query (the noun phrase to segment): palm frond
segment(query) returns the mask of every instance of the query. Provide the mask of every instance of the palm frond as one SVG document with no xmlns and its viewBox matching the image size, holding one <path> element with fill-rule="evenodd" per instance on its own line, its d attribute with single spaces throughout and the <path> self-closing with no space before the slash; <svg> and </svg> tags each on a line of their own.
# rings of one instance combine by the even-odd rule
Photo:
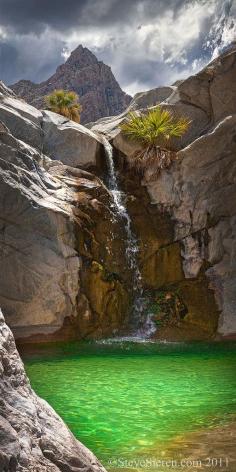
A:
<svg viewBox="0 0 236 472">
<path fill-rule="evenodd" d="M 167 109 L 157 106 L 146 113 L 130 112 L 125 122 L 120 125 L 121 129 L 128 138 L 142 144 L 143 149 L 132 156 L 130 163 L 134 168 L 134 166 L 141 172 L 143 171 L 150 166 L 156 176 L 163 168 L 167 168 L 171 164 L 175 157 L 175 153 L 169 149 L 171 140 L 173 138 L 179 138 L 186 132 L 190 124 L 190 120 L 182 116 L 179 117 L 174 115 L 173 112 Z"/>
<path fill-rule="evenodd" d="M 60 89 L 62 90 L 56 90 L 51 94 L 45 97 L 45 102 L 48 109 L 64 116 L 69 119 L 70 119 L 79 123 L 80 121 L 80 115 L 82 108 L 79 102 L 79 98 L 77 94 L 73 91 L 67 91 Z"/>
<path fill-rule="evenodd" d="M 139 114 L 136 112 L 131 112 L 125 122 L 120 125 L 121 130 L 130 138 L 133 140 L 140 141 L 149 145 L 163 144 L 163 142 L 167 141 L 172 137 L 179 137 L 183 135 L 188 128 L 190 121 L 184 117 L 175 117 L 172 112 L 159 106 L 156 107 L 156 108 L 149 110 L 147 114 Z"/>
</svg>

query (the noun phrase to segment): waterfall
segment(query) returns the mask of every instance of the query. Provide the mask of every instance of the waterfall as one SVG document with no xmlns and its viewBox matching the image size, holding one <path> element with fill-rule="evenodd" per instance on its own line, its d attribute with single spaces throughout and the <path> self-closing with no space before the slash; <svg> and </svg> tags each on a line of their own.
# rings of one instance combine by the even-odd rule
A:
<svg viewBox="0 0 236 472">
<path fill-rule="evenodd" d="M 136 335 L 145 336 L 150 336 L 155 330 L 154 325 L 149 314 L 144 322 L 143 318 L 145 307 L 145 300 L 143 294 L 143 289 L 142 278 L 138 264 L 138 256 L 139 250 L 137 238 L 133 232 L 131 224 L 131 219 L 127 210 L 125 201 L 126 199 L 126 194 L 120 190 L 118 181 L 114 165 L 113 154 L 113 150 L 112 146 L 104 136 L 103 141 L 108 172 L 108 179 L 107 186 L 113 198 L 113 209 L 115 214 L 120 220 L 124 222 L 124 227 L 126 235 L 126 239 L 125 243 L 126 247 L 126 257 L 127 263 L 133 274 L 133 282 L 134 302 L 132 319 Z"/>
</svg>

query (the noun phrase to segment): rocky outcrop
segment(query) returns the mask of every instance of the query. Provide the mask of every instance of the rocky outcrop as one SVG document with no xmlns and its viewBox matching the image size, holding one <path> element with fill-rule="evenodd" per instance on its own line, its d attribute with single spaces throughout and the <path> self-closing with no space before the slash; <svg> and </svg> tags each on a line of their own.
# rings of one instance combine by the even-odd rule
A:
<svg viewBox="0 0 236 472">
<path fill-rule="evenodd" d="M 204 263 L 198 274 L 190 278 L 186 278 L 183 266 L 183 240 L 175 238 L 175 224 L 170 210 L 157 203 L 151 201 L 148 185 L 140 185 L 140 180 L 137 173 L 135 177 L 133 170 L 127 168 L 125 159 L 123 156 L 123 165 L 120 169 L 121 186 L 127 196 L 127 207 L 132 219 L 132 226 L 139 242 L 139 266 L 142 276 L 142 283 L 144 290 L 144 295 L 149 302 L 147 306 L 148 312 L 153 314 L 153 319 L 157 326 L 156 336 L 162 339 L 168 339 L 173 341 L 205 339 L 214 338 L 218 325 L 219 310 L 215 299 L 213 290 L 211 290 L 206 276 Z M 117 163 L 121 166 L 121 154 L 117 154 Z"/>
<path fill-rule="evenodd" d="M 0 94 L 6 96 L 13 96 L 15 95 L 13 91 L 9 88 L 0 80 Z"/>
<path fill-rule="evenodd" d="M 109 66 L 98 60 L 92 52 L 80 45 L 71 54 L 66 62 L 58 67 L 54 75 L 46 81 L 39 84 L 35 84 L 30 81 L 22 80 L 11 86 L 12 90 L 20 97 L 23 98 L 30 104 L 37 108 L 45 108 L 44 96 L 56 89 L 74 90 L 79 96 L 82 107 L 81 122 L 84 123 L 95 121 L 101 117 L 116 115 L 122 112 L 129 104 L 131 97 L 124 93 L 115 79 Z"/>
<path fill-rule="evenodd" d="M 134 151 L 134 145 L 138 150 L 139 146 L 134 142 L 130 143 L 120 131 L 119 126 L 126 118 L 130 112 L 144 109 L 155 106 L 161 103 L 165 100 L 176 90 L 176 86 L 167 86 L 165 87 L 159 87 L 152 89 L 148 91 L 137 93 L 131 101 L 128 107 L 124 111 L 124 112 L 114 117 L 108 117 L 104 119 L 103 118 L 93 123 L 88 123 L 86 126 L 90 128 L 97 133 L 104 134 L 108 137 L 113 140 L 114 145 L 116 145 L 116 139 L 117 141 L 117 149 L 121 150 L 124 154 L 129 156 Z"/>
<path fill-rule="evenodd" d="M 175 114 L 185 116 L 191 120 L 191 125 L 187 133 L 183 136 L 181 140 L 173 142 L 173 148 L 179 150 L 192 143 L 195 139 L 209 131 L 225 117 L 235 113 L 235 103 L 236 91 L 234 78 L 236 68 L 235 47 L 231 50 L 223 54 L 196 75 L 192 76 L 176 85 L 171 87 L 162 87 L 146 92 L 138 94 L 131 103 L 129 108 L 122 114 L 114 118 L 102 120 L 92 126 L 92 130 L 105 133 L 113 139 L 115 147 L 129 157 L 137 148 L 137 142 L 130 143 L 118 127 L 125 118 L 130 109 L 144 109 L 150 106 L 154 106 L 153 96 L 157 98 L 156 103 L 162 103 L 165 108 L 172 110 Z M 163 101 L 157 99 L 163 97 L 165 97 Z"/>
<path fill-rule="evenodd" d="M 236 279 L 235 252 L 236 248 L 235 231 L 236 216 L 235 207 L 236 199 L 235 168 L 236 91 L 234 78 L 236 71 L 236 52 L 235 48 L 216 59 L 198 74 L 180 83 L 162 106 L 170 108 L 175 112 L 187 115 L 192 121 L 191 128 L 178 147 L 177 159 L 170 169 L 164 171 L 156 178 L 151 168 L 147 169 L 141 184 L 147 189 L 153 210 L 145 204 L 150 220 L 149 227 L 147 217 L 144 225 L 140 225 L 141 217 L 139 216 L 144 198 L 136 195 L 128 172 L 126 185 L 137 198 L 129 206 L 137 232 L 142 242 L 141 250 L 141 267 L 146 286 L 156 290 L 180 290 L 181 296 L 187 311 L 182 326 L 182 335 L 187 325 L 188 332 L 202 330 L 212 336 L 216 330 L 223 336 L 233 336 L 236 332 L 236 313 L 235 309 L 236 293 L 235 287 Z M 115 148 L 130 160 L 132 153 L 138 148 L 137 144 L 128 141 L 117 127 L 117 121 L 110 122 L 109 127 Z M 160 336 L 181 339 L 181 327 L 175 331 L 159 330 Z M 146 228 L 153 226 L 153 221 L 159 222 L 159 236 L 157 227 L 154 233 Z M 102 128 L 102 122 L 97 125 Z M 117 161 L 121 161 L 120 154 Z M 142 250 L 143 245 L 147 250 Z"/>
<path fill-rule="evenodd" d="M 24 120 L 28 119 L 28 133 L 32 129 L 32 137 L 36 129 L 44 134 L 43 147 L 49 146 L 51 141 L 52 153 L 55 157 L 59 155 L 74 164 L 91 162 L 97 145 L 102 146 L 92 133 L 80 126 L 74 128 L 71 122 L 62 123 L 60 117 L 50 113 L 46 115 L 48 119 L 39 128 L 37 111 L 32 115 L 31 107 L 20 102 L 25 110 L 21 111 L 17 100 L 13 99 L 7 115 L 0 112 L 0 116 L 3 120 L 0 131 L 0 247 L 1 269 L 4 274 L 0 286 L 0 303 L 17 338 L 44 340 L 80 338 L 88 335 L 95 336 L 109 335 L 123 323 L 127 317 L 131 298 L 128 286 L 128 274 L 124 262 L 124 251 L 121 225 L 115 219 L 111 209 L 111 196 L 100 180 L 86 171 L 67 166 L 58 161 L 52 160 L 38 149 L 18 139 L 24 127 Z M 67 132 L 72 134 L 68 157 L 64 146 L 60 146 L 60 133 L 67 137 Z M 12 102 L 17 111 L 20 127 L 14 127 L 14 112 Z M 11 124 L 12 135 L 6 125 Z M 114 234 L 120 235 L 117 241 Z M 4 98 L 4 107 L 8 99 Z"/>
<path fill-rule="evenodd" d="M 16 97 L 13 93 L 9 94 L 8 89 L 3 87 L 2 92 L 0 87 L 0 119 L 9 129 L 12 134 L 18 139 L 46 154 L 52 159 L 56 159 L 66 164 L 74 167 L 83 166 L 83 168 L 96 167 L 100 166 L 100 157 L 102 153 L 102 144 L 97 134 L 78 124 L 52 112 L 46 111 L 42 112 Z"/>
<path fill-rule="evenodd" d="M 52 408 L 43 400 L 37 396 L 31 388 L 21 360 L 17 351 L 12 333 L 4 321 L 3 315 L 0 310 L 0 430 L 0 470 L 12 472 L 60 472 L 78 472 L 84 470 L 88 470 L 96 472 L 105 472 L 105 470 L 92 453 L 75 438 Z"/>
<path fill-rule="evenodd" d="M 81 125 L 71 121 L 55 113 L 48 111 L 43 111 L 42 129 L 43 135 L 43 151 L 50 157 L 58 159 L 67 165 L 75 167 L 79 165 L 83 167 L 96 167 L 99 162 L 99 157 L 102 153 L 102 142 L 99 138 L 99 136 L 94 134 L 93 132 Z"/>
<path fill-rule="evenodd" d="M 160 103 L 164 101 L 175 91 L 176 87 L 174 86 L 165 86 L 161 87 L 158 87 L 144 92 L 140 92 L 136 94 L 135 95 L 130 103 L 128 108 L 129 110 L 142 109 L 155 106 Z"/>
<path fill-rule="evenodd" d="M 0 120 L 5 123 L 11 132 L 19 139 L 30 145 L 35 147 L 41 151 L 43 144 L 43 136 L 41 128 L 42 117 L 42 113 L 36 109 L 27 104 L 21 100 L 17 100 L 15 96 L 10 97 L 4 93 L 0 93 Z"/>
</svg>

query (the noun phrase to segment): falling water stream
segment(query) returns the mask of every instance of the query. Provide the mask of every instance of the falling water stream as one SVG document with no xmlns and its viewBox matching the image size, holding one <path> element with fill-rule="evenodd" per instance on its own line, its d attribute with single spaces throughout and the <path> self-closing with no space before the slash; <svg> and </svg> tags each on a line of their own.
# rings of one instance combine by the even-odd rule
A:
<svg viewBox="0 0 236 472">
<path fill-rule="evenodd" d="M 137 239 L 132 229 L 131 219 L 126 207 L 126 195 L 119 187 L 118 181 L 114 165 L 113 154 L 113 150 L 112 146 L 104 136 L 103 141 L 105 151 L 108 174 L 107 186 L 113 198 L 113 209 L 117 218 L 123 221 L 126 235 L 126 239 L 125 243 L 126 247 L 126 257 L 127 263 L 133 274 L 133 289 L 134 297 L 132 315 L 132 324 L 135 336 L 148 337 L 155 331 L 155 326 L 150 315 L 144 313 L 146 304 L 143 288 L 141 272 L 140 272 L 138 264 L 138 258 L 139 248 Z"/>
</svg>

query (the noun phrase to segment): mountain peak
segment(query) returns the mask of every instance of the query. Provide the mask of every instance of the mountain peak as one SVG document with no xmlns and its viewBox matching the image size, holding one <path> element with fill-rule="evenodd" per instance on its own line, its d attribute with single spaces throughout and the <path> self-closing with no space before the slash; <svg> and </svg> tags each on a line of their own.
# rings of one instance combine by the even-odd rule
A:
<svg viewBox="0 0 236 472">
<path fill-rule="evenodd" d="M 84 67 L 92 65 L 98 63 L 98 61 L 96 57 L 88 48 L 84 47 L 80 44 L 77 48 L 72 51 L 69 57 L 66 62 L 66 64 L 70 65 L 75 65 L 78 67 Z"/>
<path fill-rule="evenodd" d="M 41 108 L 45 106 L 45 96 L 51 93 L 56 89 L 72 90 L 78 94 L 82 106 L 81 123 L 86 123 L 93 122 L 104 116 L 111 116 L 120 114 L 128 105 L 131 99 L 120 87 L 115 78 L 109 66 L 99 61 L 93 53 L 88 48 L 84 47 L 80 44 L 76 49 L 72 51 L 67 61 L 57 67 L 56 72 L 44 82 L 37 84 L 24 80 L 10 86 L 14 92 L 34 106 Z"/>
</svg>

